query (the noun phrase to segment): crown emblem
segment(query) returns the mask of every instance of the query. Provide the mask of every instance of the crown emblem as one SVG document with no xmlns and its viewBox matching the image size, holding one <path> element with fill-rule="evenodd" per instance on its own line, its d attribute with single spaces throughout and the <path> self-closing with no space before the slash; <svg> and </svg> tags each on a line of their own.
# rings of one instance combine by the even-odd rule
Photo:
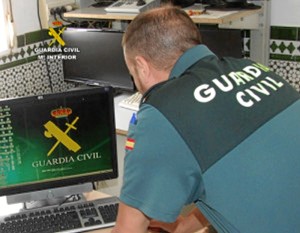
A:
<svg viewBox="0 0 300 233">
<path fill-rule="evenodd" d="M 60 118 L 67 117 L 72 114 L 72 109 L 70 108 L 65 108 L 62 107 L 55 109 L 51 111 L 51 116 L 55 117 L 56 118 Z"/>
<path fill-rule="evenodd" d="M 62 26 L 64 24 L 60 21 L 56 21 L 52 22 L 53 26 Z"/>
</svg>

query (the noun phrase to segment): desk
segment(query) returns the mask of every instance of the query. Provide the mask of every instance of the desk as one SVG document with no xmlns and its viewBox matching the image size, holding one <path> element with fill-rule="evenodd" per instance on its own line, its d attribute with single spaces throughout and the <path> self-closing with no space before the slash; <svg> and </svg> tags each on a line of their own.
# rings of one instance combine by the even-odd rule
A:
<svg viewBox="0 0 300 233">
<path fill-rule="evenodd" d="M 269 33 L 270 25 L 270 16 L 269 12 L 270 6 L 270 1 L 266 0 L 262 0 L 258 2 L 262 7 L 261 9 L 249 10 L 227 11 L 208 10 L 206 14 L 199 15 L 190 17 L 197 24 L 203 24 L 218 25 L 219 28 L 242 29 L 247 29 L 251 30 L 250 39 L 250 58 L 265 65 L 268 65 L 269 53 L 269 43 L 270 37 Z M 134 19 L 137 14 L 115 13 L 109 13 L 105 12 L 104 8 L 89 7 L 79 9 L 69 12 L 64 13 L 65 18 L 80 20 L 108 20 L 129 21 Z M 256 0 L 255 4 L 257 4 Z"/>
</svg>

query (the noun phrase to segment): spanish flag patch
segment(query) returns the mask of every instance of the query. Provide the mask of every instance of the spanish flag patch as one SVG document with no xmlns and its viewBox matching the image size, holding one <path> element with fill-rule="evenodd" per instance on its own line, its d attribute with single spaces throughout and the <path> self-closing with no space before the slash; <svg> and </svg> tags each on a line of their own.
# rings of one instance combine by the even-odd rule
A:
<svg viewBox="0 0 300 233">
<path fill-rule="evenodd" d="M 133 150 L 134 149 L 135 141 L 135 140 L 131 138 L 127 138 L 127 140 L 125 144 L 125 149 L 128 150 Z"/>
</svg>

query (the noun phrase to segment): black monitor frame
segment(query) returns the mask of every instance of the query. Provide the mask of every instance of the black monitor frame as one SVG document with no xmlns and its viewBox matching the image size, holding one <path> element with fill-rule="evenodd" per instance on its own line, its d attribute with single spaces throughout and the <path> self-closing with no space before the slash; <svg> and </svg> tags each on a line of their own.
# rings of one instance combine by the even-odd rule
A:
<svg viewBox="0 0 300 233">
<path fill-rule="evenodd" d="M 62 49 L 63 55 L 70 56 L 76 56 L 76 58 L 68 60 L 68 59 L 63 60 L 63 66 L 64 80 L 68 82 L 73 82 L 81 84 L 99 86 L 105 86 L 110 85 L 116 90 L 121 91 L 134 92 L 136 89 L 132 78 L 129 72 L 125 62 L 123 51 L 121 43 L 123 35 L 123 31 L 115 30 L 76 28 L 69 27 L 63 32 L 62 37 L 66 45 Z M 72 49 L 78 49 L 78 52 L 73 52 Z"/>
<path fill-rule="evenodd" d="M 54 180 L 45 180 L 41 182 L 29 183 L 22 184 L 14 186 L 4 187 L 0 187 L 0 196 L 15 195 L 43 190 L 49 190 L 57 188 L 62 188 L 68 186 L 81 185 L 98 181 L 113 179 L 118 177 L 117 153 L 116 150 L 116 136 L 115 125 L 114 110 L 113 95 L 113 91 L 112 87 L 91 87 L 93 88 L 81 89 L 73 90 L 61 93 L 56 93 L 43 95 L 1 100 L 0 102 L 0 106 L 9 105 L 9 106 L 16 105 L 21 106 L 24 104 L 32 104 L 36 103 L 40 101 L 45 101 L 57 98 L 64 98 L 66 97 L 70 98 L 81 95 L 83 96 L 98 95 L 97 97 L 102 98 L 102 97 L 107 98 L 108 110 L 107 114 L 110 121 L 109 124 L 110 132 L 109 132 L 111 141 L 110 141 L 112 165 L 112 171 L 107 173 L 85 174 L 75 177 L 67 177 L 66 179 Z M 100 105 L 98 111 L 101 111 L 101 107 Z"/>
</svg>

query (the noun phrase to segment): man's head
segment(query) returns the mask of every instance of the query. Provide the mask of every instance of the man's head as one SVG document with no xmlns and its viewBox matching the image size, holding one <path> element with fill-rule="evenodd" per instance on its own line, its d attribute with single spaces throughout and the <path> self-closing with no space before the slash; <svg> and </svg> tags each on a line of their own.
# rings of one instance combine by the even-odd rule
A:
<svg viewBox="0 0 300 233">
<path fill-rule="evenodd" d="M 194 46 L 201 43 L 201 40 L 199 30 L 187 14 L 182 10 L 173 6 L 164 6 L 166 7 L 157 8 L 147 11 L 138 15 L 128 26 L 124 35 L 122 44 L 123 46 L 126 63 L 138 89 L 142 94 L 152 86 L 162 81 L 167 80 L 171 70 L 177 60 L 185 51 Z"/>
</svg>

